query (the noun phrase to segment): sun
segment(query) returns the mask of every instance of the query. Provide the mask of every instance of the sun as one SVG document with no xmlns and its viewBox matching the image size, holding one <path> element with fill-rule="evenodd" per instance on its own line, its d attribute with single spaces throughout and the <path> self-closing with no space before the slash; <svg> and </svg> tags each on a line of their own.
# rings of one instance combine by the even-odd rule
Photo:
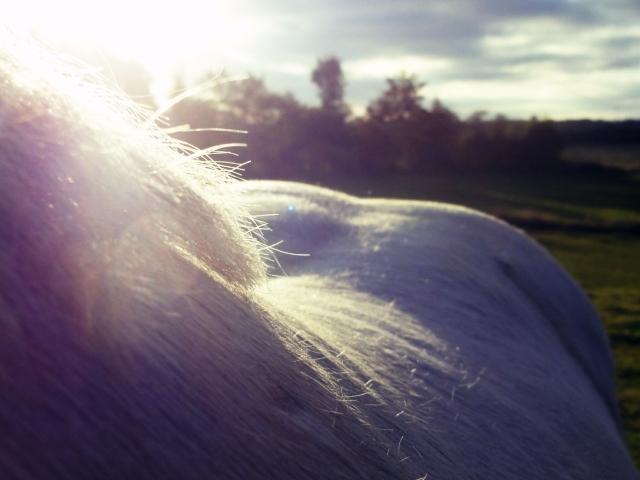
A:
<svg viewBox="0 0 640 480">
<path fill-rule="evenodd" d="M 159 72 L 195 61 L 205 56 L 214 64 L 224 65 L 227 59 L 244 55 L 251 50 L 263 28 L 260 19 L 251 15 L 245 1 L 243 12 L 227 1 L 180 0 L 176 2 L 142 1 L 124 0 L 98 1 L 59 0 L 55 2 L 26 0 L 15 2 L 5 15 L 4 21 L 14 30 L 33 34 L 45 40 L 73 47 L 101 49 L 125 59 L 139 62 L 153 73 Z"/>
</svg>

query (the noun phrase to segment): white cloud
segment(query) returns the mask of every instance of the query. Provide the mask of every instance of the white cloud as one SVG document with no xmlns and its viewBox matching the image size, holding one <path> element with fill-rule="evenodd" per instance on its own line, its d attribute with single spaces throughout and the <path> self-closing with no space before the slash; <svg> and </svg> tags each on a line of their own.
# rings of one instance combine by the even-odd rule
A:
<svg viewBox="0 0 640 480">
<path fill-rule="evenodd" d="M 450 67 L 452 62 L 447 59 L 413 55 L 415 56 L 396 56 L 378 57 L 346 62 L 344 65 L 345 72 L 354 79 L 383 79 L 396 76 L 403 72 L 420 76 L 429 75 L 445 70 Z"/>
<path fill-rule="evenodd" d="M 163 6 L 157 2 L 120 0 L 110 2 L 62 0 L 51 5 L 33 0 L 24 0 L 5 12 L 5 22 L 46 31 L 56 30 L 66 40 L 87 44 L 93 41 L 101 47 L 139 61 L 153 70 L 173 72 L 176 65 L 197 74 L 222 68 L 233 73 L 247 72 L 261 76 L 277 91 L 290 90 L 305 101 L 316 101 L 316 89 L 310 82 L 310 74 L 318 57 L 333 53 L 342 58 L 348 87 L 348 100 L 355 105 L 365 105 L 384 88 L 384 79 L 403 72 L 415 74 L 428 84 L 425 92 L 464 113 L 482 108 L 521 117 L 536 113 L 568 118 L 586 114 L 597 116 L 640 117 L 640 88 L 636 79 L 640 78 L 640 3 L 636 0 L 531 0 L 523 3 L 510 0 L 400 0 L 393 2 L 373 0 L 367 4 L 337 0 L 305 3 L 305 9 L 292 0 L 184 0 L 178 5 Z"/>
</svg>

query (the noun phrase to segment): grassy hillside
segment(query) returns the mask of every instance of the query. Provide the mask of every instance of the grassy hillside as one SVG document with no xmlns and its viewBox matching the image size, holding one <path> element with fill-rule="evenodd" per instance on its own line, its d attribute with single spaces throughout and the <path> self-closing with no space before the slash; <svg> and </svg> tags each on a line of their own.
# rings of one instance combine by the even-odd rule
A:
<svg viewBox="0 0 640 480">
<path fill-rule="evenodd" d="M 361 196 L 425 199 L 443 201 L 466 205 L 491 213 L 523 228 L 546 247 L 565 267 L 584 288 L 598 310 L 611 340 L 616 363 L 618 392 L 628 443 L 636 462 L 640 467 L 640 180 L 635 173 L 600 170 L 594 170 L 589 173 L 522 177 L 488 176 L 393 177 L 382 179 L 364 178 L 332 181 L 329 186 Z"/>
</svg>

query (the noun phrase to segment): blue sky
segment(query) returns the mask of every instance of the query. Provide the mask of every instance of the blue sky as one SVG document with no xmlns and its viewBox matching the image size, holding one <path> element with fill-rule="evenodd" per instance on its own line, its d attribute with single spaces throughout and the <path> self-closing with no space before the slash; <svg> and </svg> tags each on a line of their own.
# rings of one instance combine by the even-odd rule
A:
<svg viewBox="0 0 640 480">
<path fill-rule="evenodd" d="M 164 7 L 152 2 L 75 2 L 64 0 L 35 17 L 30 6 L 20 21 L 48 34 L 62 36 L 69 42 L 91 43 L 144 63 L 160 78 L 177 69 L 185 69 L 193 79 L 208 71 L 247 72 L 263 77 L 273 90 L 290 91 L 308 104 L 318 100 L 309 75 L 319 57 L 332 54 L 341 58 L 347 79 L 347 98 L 359 112 L 384 88 L 386 78 L 404 71 L 415 74 L 428 84 L 423 92 L 428 103 L 436 96 L 463 116 L 479 109 L 521 118 L 533 115 L 554 118 L 640 118 L 640 0 L 435 0 L 355 1 L 259 0 L 209 1 L 187 0 Z M 68 21 L 70 7 L 74 9 L 74 24 Z"/>
</svg>

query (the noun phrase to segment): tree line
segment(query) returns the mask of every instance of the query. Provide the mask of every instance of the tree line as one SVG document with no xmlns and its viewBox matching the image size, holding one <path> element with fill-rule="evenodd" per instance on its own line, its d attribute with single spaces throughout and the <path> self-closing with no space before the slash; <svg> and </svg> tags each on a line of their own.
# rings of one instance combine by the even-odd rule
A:
<svg viewBox="0 0 640 480">
<path fill-rule="evenodd" d="M 487 171 L 534 172 L 558 167 L 562 141 L 552 122 L 533 119 L 526 121 L 511 121 L 503 116 L 489 117 L 481 111 L 463 120 L 437 99 L 426 107 L 421 93 L 425 85 L 414 76 L 403 73 L 387 80 L 385 89 L 368 104 L 365 116 L 353 116 L 344 98 L 345 78 L 338 58 L 328 57 L 319 60 L 309 79 L 317 85 L 320 103 L 318 107 L 301 104 L 292 94 L 279 94 L 269 91 L 262 78 L 250 77 L 242 81 L 220 81 L 217 86 L 202 94 L 189 97 L 175 105 L 168 115 L 174 125 L 187 124 L 194 129 L 218 126 L 247 130 L 248 151 L 241 155 L 252 160 L 247 176 L 265 178 L 299 178 L 311 180 L 339 174 L 383 175 L 391 173 L 427 174 L 466 171 Z M 202 148 L 218 143 L 238 140 L 231 134 L 212 133 L 208 135 L 200 131 L 179 134 L 180 138 Z"/>
<path fill-rule="evenodd" d="M 309 78 L 317 86 L 320 106 L 306 106 L 289 93 L 281 94 L 270 91 L 263 80 L 252 76 L 238 82 L 222 77 L 208 83 L 215 84 L 183 99 L 166 112 L 172 126 L 186 126 L 190 128 L 175 134 L 178 138 L 200 148 L 222 143 L 245 142 L 248 148 L 240 155 L 253 163 L 246 171 L 247 177 L 316 180 L 339 174 L 385 175 L 392 173 L 425 174 L 478 171 L 539 172 L 562 167 L 559 158 L 564 143 L 553 122 L 537 120 L 511 120 L 501 115 L 490 117 L 482 111 L 462 119 L 437 99 L 426 107 L 422 93 L 425 84 L 413 75 L 402 73 L 386 80 L 386 88 L 370 102 L 364 115 L 354 116 L 344 97 L 346 81 L 339 58 L 332 56 L 320 59 Z M 246 130 L 246 135 L 207 130 L 213 127 Z M 175 94 L 179 94 L 187 88 L 178 79 Z M 143 87 L 136 85 L 136 93 Z"/>
</svg>

